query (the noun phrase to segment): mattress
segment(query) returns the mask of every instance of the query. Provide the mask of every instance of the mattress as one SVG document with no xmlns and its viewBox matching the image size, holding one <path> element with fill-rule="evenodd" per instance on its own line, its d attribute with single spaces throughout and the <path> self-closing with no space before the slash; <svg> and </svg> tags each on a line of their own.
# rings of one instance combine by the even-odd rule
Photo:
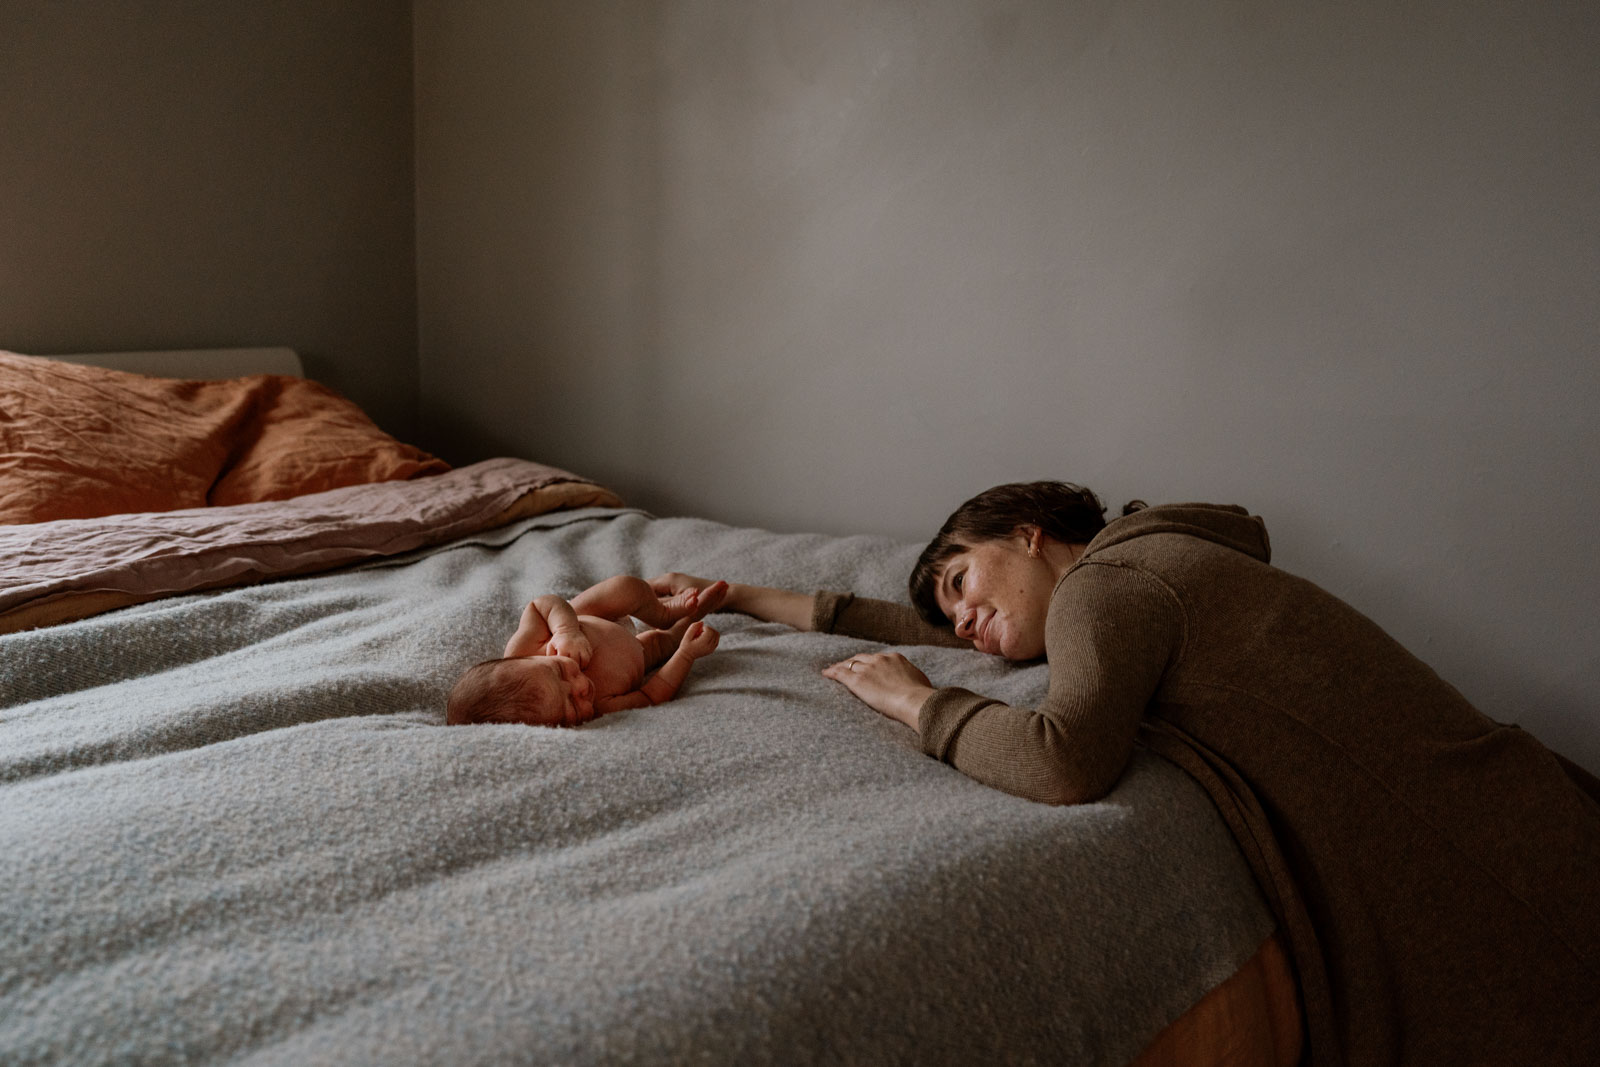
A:
<svg viewBox="0 0 1600 1067">
<path fill-rule="evenodd" d="M 708 619 L 724 636 L 671 704 L 607 716 L 579 729 L 444 725 L 443 696 L 462 669 L 497 652 L 525 600 L 541 591 L 571 594 L 610 574 L 678 570 L 765 584 L 896 597 L 918 546 L 877 538 L 784 534 L 613 507 L 554 510 L 401 554 L 312 575 L 176 595 L 0 639 L 0 1061 L 16 1063 L 172 1060 L 367 1063 L 1130 1062 L 1184 1014 L 1256 958 L 1274 925 L 1235 846 L 1205 795 L 1172 765 L 1142 753 L 1104 801 L 1065 809 L 1031 803 L 986 788 L 921 754 L 911 732 L 876 715 L 818 672 L 869 644 L 719 613 Z M 907 654 L 933 675 L 1018 703 L 1041 696 L 1046 672 L 957 649 L 909 648 Z"/>
</svg>

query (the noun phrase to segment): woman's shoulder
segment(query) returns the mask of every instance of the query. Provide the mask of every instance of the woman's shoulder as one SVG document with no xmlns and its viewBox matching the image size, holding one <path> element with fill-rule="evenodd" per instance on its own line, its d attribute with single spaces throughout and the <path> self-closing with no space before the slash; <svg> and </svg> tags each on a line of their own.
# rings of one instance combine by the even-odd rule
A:
<svg viewBox="0 0 1600 1067">
<path fill-rule="evenodd" d="M 1084 554 L 1083 560 L 1114 551 L 1120 558 L 1181 550 L 1185 546 L 1176 539 L 1186 539 L 1219 546 L 1243 554 L 1260 563 L 1270 563 L 1271 549 L 1264 521 L 1240 506 L 1197 503 L 1183 503 L 1146 508 L 1112 521 L 1090 542 Z"/>
<path fill-rule="evenodd" d="M 1115 611 L 1186 615 L 1211 603 L 1236 603 L 1249 596 L 1271 596 L 1285 576 L 1270 564 L 1270 546 L 1263 521 L 1241 507 L 1205 504 L 1175 504 L 1145 509 L 1111 522 L 1091 543 L 1054 591 L 1052 614 L 1059 608 L 1065 613 Z"/>
</svg>

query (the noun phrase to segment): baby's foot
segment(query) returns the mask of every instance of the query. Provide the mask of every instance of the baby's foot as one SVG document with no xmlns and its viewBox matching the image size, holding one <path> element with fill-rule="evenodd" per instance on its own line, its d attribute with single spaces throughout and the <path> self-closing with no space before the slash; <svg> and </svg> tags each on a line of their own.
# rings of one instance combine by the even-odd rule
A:
<svg viewBox="0 0 1600 1067">
<path fill-rule="evenodd" d="M 687 588 L 669 597 L 662 598 L 661 603 L 669 621 L 679 621 L 685 619 L 697 620 L 718 609 L 726 598 L 729 584 L 724 581 L 717 581 L 703 589 Z"/>
<path fill-rule="evenodd" d="M 660 604 L 668 624 L 691 616 L 695 609 L 700 595 L 700 589 L 688 588 L 670 596 L 660 598 Z"/>
</svg>

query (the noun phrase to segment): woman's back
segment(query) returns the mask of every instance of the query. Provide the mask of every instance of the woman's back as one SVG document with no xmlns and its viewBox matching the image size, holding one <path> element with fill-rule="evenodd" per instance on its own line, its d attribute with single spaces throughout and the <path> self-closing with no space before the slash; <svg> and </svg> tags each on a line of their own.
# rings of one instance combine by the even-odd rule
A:
<svg viewBox="0 0 1600 1067">
<path fill-rule="evenodd" d="M 1203 533 L 1138 532 L 1165 519 L 1154 509 L 1129 518 L 1079 565 L 1130 568 L 1162 591 L 1127 613 L 1171 611 L 1182 635 L 1148 709 L 1151 746 L 1188 765 L 1222 804 L 1234 807 L 1235 832 L 1252 838 L 1247 853 L 1278 851 L 1257 860 L 1258 878 L 1271 879 L 1298 955 L 1322 957 L 1328 987 L 1327 1028 L 1351 1062 L 1561 1062 L 1588 1057 L 1571 1046 L 1573 1023 L 1600 1024 L 1600 915 L 1592 904 L 1600 884 L 1600 818 L 1549 751 L 1518 728 L 1495 723 L 1370 620 L 1327 592 Z M 1069 574 L 1052 600 L 1051 625 L 1090 609 Z"/>
<path fill-rule="evenodd" d="M 1600 1063 L 1600 816 L 1549 751 L 1517 727 L 1496 724 L 1365 616 L 1313 584 L 1271 566 L 1265 526 L 1239 508 L 1176 504 L 1142 511 L 1108 524 L 1054 588 L 1045 625 L 1051 689 L 1040 709 L 1016 709 L 960 689 L 940 689 L 922 705 L 919 725 L 925 750 L 987 784 L 1038 800 L 1093 799 L 1114 785 L 1136 737 L 1192 774 L 1212 795 L 1274 908 L 1295 954 L 1314 1063 Z M 888 640 L 927 640 L 926 625 L 890 605 L 819 597 L 816 618 L 848 633 Z"/>
</svg>

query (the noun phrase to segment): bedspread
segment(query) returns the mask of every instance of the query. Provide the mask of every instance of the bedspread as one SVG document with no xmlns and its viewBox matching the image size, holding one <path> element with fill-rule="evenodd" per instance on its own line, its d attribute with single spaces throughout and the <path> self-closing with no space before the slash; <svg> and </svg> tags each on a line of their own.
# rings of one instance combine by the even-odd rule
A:
<svg viewBox="0 0 1600 1067">
<path fill-rule="evenodd" d="M 276 501 L 0 526 L 0 634 L 92 616 L 106 610 L 170 595 L 324 570 L 356 561 L 405 552 L 562 507 L 621 504 L 612 492 L 562 469 L 504 456 L 415 481 L 388 481 L 357 485 Z"/>
<path fill-rule="evenodd" d="M 1273 924 L 1227 831 L 1201 791 L 1171 765 L 1142 753 L 1103 802 L 1066 809 L 1033 804 L 984 787 L 920 753 L 911 736 L 817 672 L 870 643 L 717 614 L 722 648 L 696 665 L 676 702 L 607 716 L 580 729 L 443 725 L 443 697 L 461 669 L 496 652 L 526 599 L 540 592 L 574 593 L 608 574 L 678 569 L 735 580 L 897 597 L 917 547 L 877 538 L 781 534 L 590 507 L 538 516 L 398 558 L 319 575 L 147 603 L 82 621 L 0 637 L 0 1061 L 10 1064 L 247 1060 L 253 1063 L 1121 1063 L 1253 953 Z M 906 650 L 935 679 L 1023 702 L 1044 693 L 1044 666 L 1017 668 L 964 649 Z"/>
</svg>

